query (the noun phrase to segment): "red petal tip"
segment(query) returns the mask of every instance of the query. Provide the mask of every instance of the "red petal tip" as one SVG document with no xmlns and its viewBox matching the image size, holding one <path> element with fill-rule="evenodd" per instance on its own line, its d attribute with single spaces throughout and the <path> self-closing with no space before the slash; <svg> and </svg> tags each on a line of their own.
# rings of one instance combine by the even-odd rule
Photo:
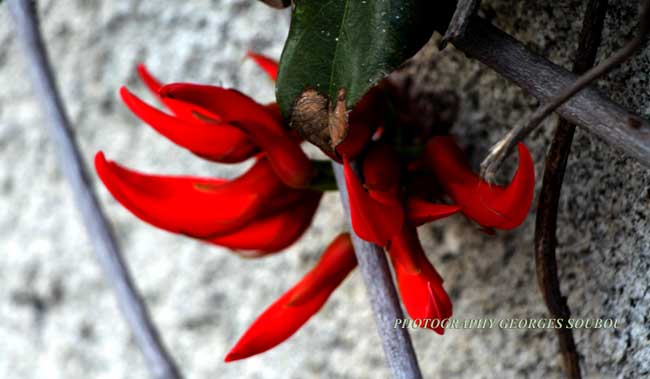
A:
<svg viewBox="0 0 650 379">
<path fill-rule="evenodd" d="M 246 56 L 250 58 L 261 68 L 267 73 L 271 79 L 275 81 L 277 79 L 278 71 L 279 67 L 278 62 L 264 55 L 256 53 L 251 50 L 247 50 Z"/>
<path fill-rule="evenodd" d="M 528 149 L 522 143 L 518 144 L 519 164 L 517 171 L 508 186 L 504 187 L 490 184 L 486 182 L 470 169 L 466 162 L 462 151 L 450 136 L 439 136 L 431 139 L 428 143 L 425 157 L 427 165 L 434 173 L 447 194 L 458 204 L 463 206 L 462 213 L 485 228 L 495 228 L 507 230 L 516 228 L 526 219 L 534 194 L 535 180 L 534 165 Z"/>
<path fill-rule="evenodd" d="M 228 352 L 224 359 L 224 362 L 228 363 L 246 358 L 246 356 L 242 355 L 235 351 L 234 347 L 230 352 Z"/>
<path fill-rule="evenodd" d="M 158 92 L 162 86 L 162 83 L 152 75 L 143 63 L 139 63 L 136 67 L 139 76 L 142 81 L 154 95 L 158 96 Z"/>
</svg>

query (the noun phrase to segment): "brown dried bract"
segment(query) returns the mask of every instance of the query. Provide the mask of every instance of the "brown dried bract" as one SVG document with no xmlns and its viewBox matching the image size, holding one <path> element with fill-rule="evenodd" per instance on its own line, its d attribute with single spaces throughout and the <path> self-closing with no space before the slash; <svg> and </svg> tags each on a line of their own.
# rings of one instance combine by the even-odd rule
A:
<svg viewBox="0 0 650 379">
<path fill-rule="evenodd" d="M 331 146 L 334 150 L 347 136 L 349 131 L 348 124 L 348 120 L 345 97 L 346 95 L 345 89 L 341 88 L 338 92 L 337 99 L 334 109 L 329 114 L 328 121 L 329 131 L 331 138 Z"/>
<path fill-rule="evenodd" d="M 306 89 L 298 98 L 293 109 L 291 120 L 291 127 L 296 130 L 303 138 L 317 146 L 328 155 L 332 157 L 336 155 L 331 144 L 331 138 L 329 126 L 329 101 L 315 90 L 311 89 Z"/>
</svg>

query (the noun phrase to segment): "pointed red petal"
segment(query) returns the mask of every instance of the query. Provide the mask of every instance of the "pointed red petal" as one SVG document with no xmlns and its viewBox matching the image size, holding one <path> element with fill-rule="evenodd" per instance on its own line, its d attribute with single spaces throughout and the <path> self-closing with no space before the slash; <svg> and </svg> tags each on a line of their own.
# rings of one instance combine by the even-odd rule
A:
<svg viewBox="0 0 650 379">
<path fill-rule="evenodd" d="M 159 91 L 163 84 L 151 74 L 144 64 L 137 64 L 137 72 L 141 80 L 156 97 L 159 97 Z"/>
<path fill-rule="evenodd" d="M 534 192 L 534 166 L 529 153 L 523 144 L 518 145 L 518 149 L 520 158 L 518 170 L 510 185 L 506 188 L 485 182 L 476 174 L 471 171 L 464 158 L 460 149 L 450 136 L 432 138 L 427 145 L 425 158 L 428 166 L 434 173 L 447 194 L 459 205 L 463 207 L 461 211 L 464 215 L 486 228 L 512 229 L 520 225 L 525 219 L 530 208 Z"/>
<path fill-rule="evenodd" d="M 130 92 L 123 86 L 119 92 L 124 102 L 131 111 L 161 134 L 176 144 L 189 150 L 193 153 L 206 159 L 219 162 L 230 163 L 240 162 L 253 156 L 257 151 L 256 147 L 248 137 L 239 129 L 227 124 L 210 124 L 196 120 L 192 122 L 186 122 L 165 113 L 144 102 Z"/>
<path fill-rule="evenodd" d="M 339 237 L 329 246 L 316 266 L 299 282 L 271 305 L 257 318 L 226 356 L 224 361 L 229 362 L 249 357 L 266 351 L 278 345 L 290 337 L 303 325 L 321 308 L 332 293 L 356 265 L 356 261 L 350 242 L 341 242 Z M 299 296 L 300 302 L 292 301 L 299 292 L 303 294 Z"/>
<path fill-rule="evenodd" d="M 511 182 L 499 196 L 495 198 L 491 205 L 493 210 L 497 213 L 503 215 L 504 222 L 494 227 L 506 230 L 515 228 L 521 224 L 525 219 L 527 215 L 534 196 L 535 179 L 534 164 L 529 151 L 523 143 L 519 143 L 518 147 L 519 163 L 518 168 Z"/>
<path fill-rule="evenodd" d="M 405 240 L 404 244 L 399 243 L 391 245 L 390 256 L 394 268 L 402 301 L 411 319 L 436 319 L 441 320 L 452 317 L 452 304 L 442 285 L 443 280 L 428 260 L 421 246 L 414 227 L 404 229 L 403 234 L 396 241 Z M 419 270 L 415 273 L 403 260 L 406 255 L 414 260 Z M 445 332 L 443 328 L 430 328 L 441 335 Z M 403 248 L 409 251 L 398 251 Z"/>
<path fill-rule="evenodd" d="M 324 288 L 333 286 L 336 287 L 351 270 L 355 267 L 357 263 L 352 242 L 348 233 L 342 233 L 331 242 L 321 257 L 319 264 L 320 269 L 314 270 L 304 277 L 299 287 L 293 293 L 287 305 L 294 306 L 298 306 L 308 301 Z"/>
<path fill-rule="evenodd" d="M 267 129 L 283 136 L 285 132 L 283 127 L 266 108 L 249 97 L 235 90 L 213 86 L 192 84 L 188 83 L 174 83 L 166 85 L 161 88 L 159 93 L 163 99 L 170 98 L 193 104 L 204 109 L 212 114 L 220 116 L 223 122 L 228 123 L 234 122 L 241 123 L 251 123 L 260 125 Z"/>
<path fill-rule="evenodd" d="M 208 239 L 205 241 L 235 250 L 248 250 L 240 254 L 249 257 L 254 257 L 266 255 L 280 251 L 288 247 L 301 237 L 311 223 L 317 209 L 322 193 L 307 191 L 301 200 L 297 201 L 279 212 L 256 220 L 231 233 Z"/>
<path fill-rule="evenodd" d="M 206 179 L 190 177 L 177 177 L 148 175 L 129 170 L 105 159 L 103 153 L 99 152 L 95 159 L 96 171 L 107 188 L 120 203 L 142 220 L 167 231 L 184 234 L 200 238 L 234 231 L 252 220 L 264 209 L 269 198 L 285 188 L 275 177 L 268 163 L 262 159 L 240 178 L 229 182 L 219 179 Z"/>
<path fill-rule="evenodd" d="M 268 74 L 270 78 L 274 81 L 277 79 L 278 71 L 279 67 L 278 62 L 266 56 L 259 54 L 253 52 L 249 50 L 246 55 L 250 58 Z"/>
<path fill-rule="evenodd" d="M 431 203 L 427 201 L 412 197 L 409 197 L 407 201 L 407 216 L 409 220 L 414 226 L 418 226 L 443 218 L 447 217 L 456 213 L 462 209 L 462 206 L 452 205 Z"/>
<path fill-rule="evenodd" d="M 383 203 L 376 200 L 363 188 L 352 168 L 348 159 L 344 157 L 344 170 L 350 206 L 351 220 L 352 227 L 359 237 L 367 241 L 376 243 L 381 246 L 386 246 L 392 237 L 399 233 L 402 227 L 404 220 L 404 212 L 400 202 L 388 203 Z"/>
</svg>

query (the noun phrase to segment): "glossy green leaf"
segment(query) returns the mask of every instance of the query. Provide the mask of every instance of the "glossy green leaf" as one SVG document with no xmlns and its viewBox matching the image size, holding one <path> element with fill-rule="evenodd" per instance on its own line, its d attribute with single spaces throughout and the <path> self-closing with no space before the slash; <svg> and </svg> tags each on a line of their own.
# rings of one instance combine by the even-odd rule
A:
<svg viewBox="0 0 650 379">
<path fill-rule="evenodd" d="M 431 37 L 433 30 L 433 0 L 294 0 L 290 32 L 282 55 L 277 83 L 277 98 L 283 115 L 288 118 L 292 115 L 293 108 L 303 91 L 311 89 L 316 91 L 326 99 L 325 104 L 334 103 L 340 88 L 346 89 L 346 105 L 349 110 L 373 86 L 419 50 Z"/>
</svg>

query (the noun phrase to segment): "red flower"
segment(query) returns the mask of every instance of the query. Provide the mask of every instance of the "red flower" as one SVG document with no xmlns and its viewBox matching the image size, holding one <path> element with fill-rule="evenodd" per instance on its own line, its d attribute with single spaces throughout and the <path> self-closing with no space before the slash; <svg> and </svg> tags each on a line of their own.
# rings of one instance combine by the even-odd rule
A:
<svg viewBox="0 0 650 379">
<path fill-rule="evenodd" d="M 288 247 L 296 241 L 306 230 L 310 226 L 320 201 L 322 193 L 314 191 L 305 191 L 298 200 L 288 205 L 283 209 L 267 216 L 257 218 L 247 225 L 231 233 L 207 239 L 208 242 L 235 250 L 245 250 L 242 255 L 253 257 L 277 252 Z"/>
<path fill-rule="evenodd" d="M 308 185 L 313 173 L 311 163 L 299 146 L 300 141 L 291 136 L 284 126 L 276 104 L 262 105 L 237 91 L 218 87 L 189 84 L 163 85 L 140 64 L 137 71 L 143 81 L 174 114 L 168 114 L 146 104 L 123 87 L 120 92 L 125 104 L 144 121 L 175 143 L 206 159 L 226 163 L 240 162 L 258 154 L 257 162 L 244 174 L 235 180 L 147 175 L 127 169 L 105 159 L 101 152 L 96 155 L 95 164 L 98 174 L 113 196 L 136 216 L 151 224 L 167 231 L 184 234 L 235 250 L 245 250 L 242 255 L 255 256 L 276 252 L 287 247 L 300 237 L 311 223 L 322 194 L 318 191 L 294 189 L 288 186 L 304 188 Z M 273 69 L 272 61 L 265 61 L 265 70 Z M 264 61 L 258 55 L 256 61 Z"/>
<path fill-rule="evenodd" d="M 172 83 L 159 88 L 159 95 L 164 101 L 171 99 L 181 101 L 188 109 L 191 116 L 204 116 L 212 122 L 219 121 L 227 124 L 232 123 L 244 124 L 248 123 L 260 126 L 282 137 L 287 133 L 283 125 L 278 123 L 276 118 L 265 106 L 258 103 L 254 100 L 238 91 L 215 86 L 186 83 Z"/>
<path fill-rule="evenodd" d="M 301 140 L 288 128 L 275 103 L 264 105 L 233 89 L 186 83 L 162 84 L 140 64 L 138 71 L 143 82 L 172 113 L 167 113 L 150 106 L 123 87 L 119 93 L 131 111 L 165 137 L 203 158 L 220 163 L 236 163 L 255 157 L 256 161 L 247 172 L 232 180 L 183 176 L 162 176 L 139 173 L 107 160 L 101 152 L 96 155 L 95 166 L 99 177 L 117 201 L 142 220 L 167 231 L 180 233 L 254 257 L 274 253 L 288 247 L 302 235 L 311 223 L 323 193 L 308 186 L 330 187 L 332 179 L 321 163 L 314 165 L 300 147 Z M 452 305 L 443 285 L 443 280 L 427 258 L 418 238 L 416 227 L 460 211 L 486 228 L 512 229 L 524 221 L 532 200 L 534 187 L 534 169 L 531 157 L 523 145 L 519 145 L 520 165 L 511 183 L 508 187 L 490 186 L 469 169 L 460 150 L 450 137 L 435 137 L 428 142 L 424 159 L 411 163 L 381 139 L 394 138 L 393 125 L 384 125 L 388 115 L 393 111 L 389 104 L 390 95 L 397 93 L 387 82 L 370 91 L 350 114 L 348 135 L 334 149 L 343 159 L 352 227 L 359 237 L 387 248 L 394 268 L 402 301 L 411 318 L 443 320 L 452 316 Z M 349 235 L 343 233 L 331 243 L 316 266 L 299 282 L 262 313 L 226 356 L 225 361 L 238 360 L 266 351 L 290 337 L 320 309 L 332 293 L 357 264 Z M 417 183 L 405 167 L 417 168 L 424 166 L 433 171 L 443 189 L 457 205 L 437 204 L 424 200 L 433 198 L 429 181 Z M 260 65 L 273 80 L 277 77 L 278 64 L 267 57 L 249 51 L 248 56 Z M 359 162 L 361 181 L 353 169 L 351 159 Z M 444 329 L 430 327 L 442 335 Z"/>
<path fill-rule="evenodd" d="M 402 302 L 411 318 L 416 319 L 443 320 L 452 316 L 452 304 L 442 285 L 443 280 L 428 260 L 421 245 L 414 227 L 406 225 L 400 234 L 392 240 L 389 252 L 396 276 Z M 440 334 L 444 334 L 444 329 L 438 326 L 431 329 Z"/>
<path fill-rule="evenodd" d="M 344 169 L 350 207 L 351 224 L 356 234 L 361 238 L 367 241 L 375 243 L 381 246 L 386 246 L 392 237 L 399 233 L 402 227 L 404 220 L 404 213 L 402 205 L 397 198 L 391 195 L 385 196 L 381 196 L 385 194 L 377 190 L 371 194 L 364 189 L 352 168 L 348 159 L 344 157 Z"/>
<path fill-rule="evenodd" d="M 226 362 L 242 359 L 267 351 L 289 338 L 317 312 L 324 304 L 331 294 L 355 267 L 357 263 L 349 235 L 341 234 L 330 244 L 317 264 L 304 278 L 266 309 L 254 322 L 225 357 Z"/>
<path fill-rule="evenodd" d="M 123 87 L 119 92 L 124 102 L 134 114 L 151 126 L 158 132 L 176 144 L 189 150 L 200 157 L 216 162 L 235 163 L 248 159 L 259 151 L 249 138 L 240 129 L 228 124 L 209 123 L 201 120 L 187 112 L 185 119 L 167 114 L 145 103 Z M 165 103 L 182 115 L 182 110 L 186 108 L 183 103 L 171 100 Z"/>
<path fill-rule="evenodd" d="M 464 215 L 473 220 L 485 228 L 512 229 L 520 225 L 526 217 L 533 199 L 535 182 L 534 165 L 529 152 L 523 143 L 518 145 L 519 161 L 519 166 L 510 184 L 506 187 L 491 185 L 483 180 L 469 168 L 460 149 L 450 136 L 439 136 L 431 139 L 426 146 L 425 158 L 427 166 L 431 169 L 446 192 L 455 202 L 463 207 L 461 211 Z"/>
<path fill-rule="evenodd" d="M 401 200 L 400 187 L 401 169 L 398 157 L 389 145 L 382 143 L 373 143 L 363 159 L 362 171 L 365 182 L 366 191 L 353 170 L 348 159 L 344 157 L 344 169 L 349 198 L 352 227 L 360 238 L 377 244 L 381 246 L 388 246 L 391 239 L 401 232 L 405 221 L 405 215 L 416 226 L 449 216 L 459 211 L 461 207 L 455 205 L 437 204 L 414 198 L 409 198 L 405 208 Z"/>
<path fill-rule="evenodd" d="M 200 118 L 209 124 L 217 126 L 225 124 L 236 128 L 243 132 L 255 145 L 264 150 L 277 174 L 288 185 L 295 188 L 305 188 L 312 178 L 313 170 L 310 161 L 300 147 L 271 113 L 265 108 L 244 95 L 233 90 L 228 90 L 217 87 L 189 84 L 170 84 L 161 88 L 159 92 L 162 99 L 173 99 L 195 106 L 194 114 L 198 114 Z"/>
<path fill-rule="evenodd" d="M 212 179 L 191 177 L 179 177 L 148 175 L 132 171 L 106 159 L 101 151 L 95 158 L 96 171 L 106 187 L 120 203 L 141 219 L 157 227 L 171 232 L 184 234 L 198 238 L 211 238 L 235 231 L 256 218 L 273 213 L 288 205 L 296 202 L 302 192 L 287 188 L 277 177 L 266 159 L 261 159 L 244 174 L 235 180 Z"/>
</svg>

